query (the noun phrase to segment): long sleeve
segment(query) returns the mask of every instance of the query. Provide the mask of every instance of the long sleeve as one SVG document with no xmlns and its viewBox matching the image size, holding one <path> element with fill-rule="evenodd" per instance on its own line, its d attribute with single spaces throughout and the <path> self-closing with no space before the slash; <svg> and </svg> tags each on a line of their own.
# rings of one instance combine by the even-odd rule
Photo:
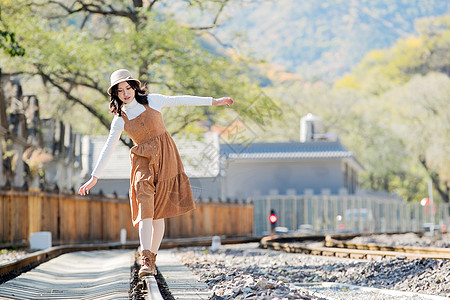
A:
<svg viewBox="0 0 450 300">
<path fill-rule="evenodd" d="M 106 142 L 103 147 L 94 169 L 91 174 L 91 175 L 99 178 L 106 165 L 112 154 L 118 142 L 122 132 L 124 129 L 124 122 L 122 118 L 116 115 L 111 123 L 110 131 Z"/>
<path fill-rule="evenodd" d="M 212 105 L 212 97 L 202 97 L 186 95 L 180 96 L 169 96 L 158 94 L 149 94 L 148 97 L 149 106 L 155 110 L 160 111 L 162 107 L 181 106 L 207 106 Z"/>
</svg>

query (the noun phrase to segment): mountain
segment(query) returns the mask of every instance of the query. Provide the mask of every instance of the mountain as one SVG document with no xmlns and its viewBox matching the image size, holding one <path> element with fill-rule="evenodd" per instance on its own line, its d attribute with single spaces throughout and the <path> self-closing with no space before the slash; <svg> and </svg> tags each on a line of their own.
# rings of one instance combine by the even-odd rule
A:
<svg viewBox="0 0 450 300">
<path fill-rule="evenodd" d="M 450 2 L 446 0 L 319 0 L 315 1 L 299 0 L 279 0 L 275 1 L 258 1 L 232 6 L 224 11 L 224 16 L 228 16 L 228 20 L 224 21 L 224 25 L 215 30 L 217 37 L 225 44 L 229 44 L 244 55 L 250 55 L 255 58 L 266 60 L 272 64 L 282 66 L 291 72 L 299 74 L 309 79 L 334 80 L 355 66 L 369 50 L 388 48 L 397 42 L 398 38 L 404 38 L 415 32 L 415 21 L 420 18 L 450 14 Z"/>
</svg>

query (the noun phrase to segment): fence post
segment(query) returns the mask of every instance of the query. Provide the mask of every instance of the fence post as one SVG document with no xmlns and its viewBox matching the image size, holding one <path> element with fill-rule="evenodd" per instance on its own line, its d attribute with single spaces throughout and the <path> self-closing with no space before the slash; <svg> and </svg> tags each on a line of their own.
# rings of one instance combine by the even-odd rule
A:
<svg viewBox="0 0 450 300">
<path fill-rule="evenodd" d="M 392 230 L 392 226 L 391 213 L 392 209 L 390 208 L 391 204 L 390 201 L 386 200 L 385 201 L 385 212 L 386 228 L 386 232 L 391 232 Z"/>
<path fill-rule="evenodd" d="M 358 196 L 356 200 L 357 202 L 357 208 L 358 228 L 358 232 L 363 232 L 364 230 L 363 225 L 363 221 L 361 217 L 362 217 L 361 213 L 362 207 L 362 200 L 361 196 Z"/>
<path fill-rule="evenodd" d="M 266 203 L 265 208 L 266 208 L 266 212 L 264 216 L 263 215 L 264 224 L 266 225 L 265 227 L 267 232 L 269 232 L 271 231 L 271 227 L 270 224 L 267 219 L 270 214 L 271 208 L 271 201 L 270 197 L 266 197 L 265 199 Z"/>
<path fill-rule="evenodd" d="M 332 217 L 333 231 L 336 232 L 338 228 L 337 227 L 337 218 L 336 220 L 338 213 L 338 201 L 342 199 L 343 198 L 338 197 L 334 197 L 333 199 L 332 197 L 332 206 L 333 212 Z"/>
<path fill-rule="evenodd" d="M 327 231 L 329 226 L 328 223 L 328 202 L 330 193 L 331 193 L 329 189 L 323 189 L 321 190 L 322 208 L 322 230 Z"/>
<path fill-rule="evenodd" d="M 40 197 L 40 190 L 35 188 L 30 188 L 28 194 L 28 205 L 29 209 L 28 222 L 28 231 L 30 234 L 32 233 L 41 231 L 41 227 L 42 205 L 42 197 Z"/>
<path fill-rule="evenodd" d="M 297 203 L 298 197 L 296 197 L 296 190 L 294 189 L 288 189 L 286 193 L 288 196 L 292 196 L 292 206 L 291 211 L 292 229 L 294 231 L 296 231 L 298 227 L 297 214 Z"/>
<path fill-rule="evenodd" d="M 355 228 L 355 217 L 353 212 L 355 211 L 355 206 L 356 196 L 352 196 L 350 200 L 350 224 L 349 228 Z"/>
<path fill-rule="evenodd" d="M 319 232 L 320 230 L 320 221 L 321 221 L 319 217 L 319 202 L 321 198 L 317 196 L 315 196 L 312 198 L 313 204 L 313 215 L 314 231 Z"/>
<path fill-rule="evenodd" d="M 309 224 L 313 226 L 313 230 L 317 230 L 316 229 L 314 221 L 314 198 L 313 200 L 314 191 L 311 189 L 305 189 L 304 192 L 304 199 L 303 204 L 304 210 L 303 208 L 304 214 L 304 222 L 305 224 Z M 311 208 L 311 215 L 310 213 L 310 209 Z M 310 203 L 311 203 L 311 207 L 310 207 Z"/>
</svg>

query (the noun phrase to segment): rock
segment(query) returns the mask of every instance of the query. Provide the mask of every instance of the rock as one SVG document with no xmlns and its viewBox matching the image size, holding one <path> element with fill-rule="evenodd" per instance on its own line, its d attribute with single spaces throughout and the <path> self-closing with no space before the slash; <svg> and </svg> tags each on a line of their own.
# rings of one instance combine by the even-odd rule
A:
<svg viewBox="0 0 450 300">
<path fill-rule="evenodd" d="M 210 300 L 225 300 L 226 298 L 219 296 L 214 293 L 213 294 L 209 299 Z"/>
<path fill-rule="evenodd" d="M 290 282 L 289 278 L 283 276 L 279 276 L 278 278 L 277 276 L 277 280 L 283 282 L 283 283 L 287 283 Z"/>
<path fill-rule="evenodd" d="M 276 288 L 274 284 L 270 283 L 267 284 L 263 286 L 262 285 L 262 289 L 266 289 L 264 290 L 269 289 L 274 289 Z"/>
<path fill-rule="evenodd" d="M 256 285 L 257 286 L 263 286 L 267 284 L 267 281 L 265 280 L 261 280 L 257 282 Z"/>
</svg>

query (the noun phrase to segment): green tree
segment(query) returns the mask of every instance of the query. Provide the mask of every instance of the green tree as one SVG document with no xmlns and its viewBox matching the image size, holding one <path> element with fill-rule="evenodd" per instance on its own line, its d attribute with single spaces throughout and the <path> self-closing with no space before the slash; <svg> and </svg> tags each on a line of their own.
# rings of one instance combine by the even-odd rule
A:
<svg viewBox="0 0 450 300">
<path fill-rule="evenodd" d="M 365 176 L 365 182 L 376 189 L 394 190 L 409 200 L 420 200 L 427 192 L 427 182 L 430 177 L 440 199 L 448 203 L 450 195 L 449 164 L 450 149 L 448 143 L 450 136 L 450 84 L 449 80 L 450 70 L 450 16 L 419 20 L 416 24 L 418 35 L 401 40 L 390 49 L 371 51 L 354 71 L 344 77 L 335 84 L 336 88 L 345 88 L 366 94 L 366 99 L 361 99 L 363 113 L 372 116 L 369 122 L 380 129 L 375 131 L 365 130 L 365 141 L 378 139 L 378 143 L 366 144 L 365 151 L 359 151 L 364 163 L 373 162 Z M 365 145 L 361 140 L 353 146 Z M 381 156 L 384 152 L 388 156 Z M 354 143 L 357 139 L 349 141 Z"/>
<path fill-rule="evenodd" d="M 80 1 L 48 1 L 20 0 L 6 3 L 4 10 L 8 12 L 6 22 L 14 29 L 27 49 L 27 56 L 6 60 L 4 64 L 12 71 L 19 72 L 30 77 L 39 77 L 45 85 L 49 104 L 57 106 L 48 109 L 81 127 L 84 123 L 84 131 L 91 131 L 100 124 L 103 132 L 108 129 L 111 116 L 107 114 L 105 108 L 108 98 L 105 92 L 109 82 L 109 75 L 114 69 L 127 68 L 148 85 L 152 92 L 222 96 L 227 95 L 239 99 L 251 99 L 260 96 L 257 83 L 246 75 L 248 67 L 243 61 L 224 56 L 213 55 L 201 47 L 201 40 L 197 29 L 181 25 L 167 16 L 155 11 L 155 6 L 166 1 Z M 165 115 L 169 130 L 174 133 L 184 130 L 196 130 L 195 122 L 207 118 L 213 121 L 234 117 L 224 110 L 180 108 L 168 111 Z M 215 27 L 221 10 L 229 1 L 202 1 L 210 4 L 207 9 L 215 9 L 215 16 L 207 26 L 202 26 L 201 30 Z M 246 104 L 241 100 L 233 108 L 241 117 L 252 118 L 252 111 L 248 110 Z M 270 108 L 268 102 L 262 100 L 260 110 L 264 111 Z M 85 118 L 88 114 L 95 118 Z"/>
<path fill-rule="evenodd" d="M 424 76 L 416 75 L 407 83 L 394 89 L 383 95 L 384 103 L 391 103 L 391 126 L 395 132 L 404 142 L 405 148 L 412 163 L 411 168 L 418 169 L 417 165 L 423 168 L 428 176 L 432 179 L 434 187 L 443 201 L 449 203 L 450 189 L 450 147 L 449 143 L 450 137 L 450 78 L 442 73 L 430 73 Z M 426 186 L 426 180 L 421 184 Z"/>
<path fill-rule="evenodd" d="M 450 151 L 448 142 L 450 138 L 450 86 L 448 69 L 450 61 L 449 17 L 439 17 L 416 21 L 418 34 L 401 40 L 390 49 L 371 51 L 354 71 L 337 82 L 334 87 L 329 87 L 321 82 L 309 83 L 299 80 L 294 83 L 286 82 L 267 90 L 271 96 L 282 95 L 284 100 L 280 106 L 284 113 L 284 117 L 270 134 L 277 133 L 292 140 L 298 140 L 300 118 L 310 112 L 323 117 L 325 130 L 335 132 L 347 148 L 356 153 L 359 161 L 364 165 L 366 170 L 361 173 L 360 184 L 363 189 L 384 190 L 397 193 L 409 201 L 418 201 L 428 194 L 427 183 L 430 177 L 433 182 L 436 198 L 445 202 L 449 202 L 449 163 Z"/>
<path fill-rule="evenodd" d="M 23 56 L 25 53 L 25 49 L 17 42 L 15 37 L 15 33 L 10 31 L 7 26 L 6 26 L 2 20 L 1 11 L 1 6 L 0 9 L 0 48 L 4 50 L 5 52 L 11 56 Z"/>
</svg>

